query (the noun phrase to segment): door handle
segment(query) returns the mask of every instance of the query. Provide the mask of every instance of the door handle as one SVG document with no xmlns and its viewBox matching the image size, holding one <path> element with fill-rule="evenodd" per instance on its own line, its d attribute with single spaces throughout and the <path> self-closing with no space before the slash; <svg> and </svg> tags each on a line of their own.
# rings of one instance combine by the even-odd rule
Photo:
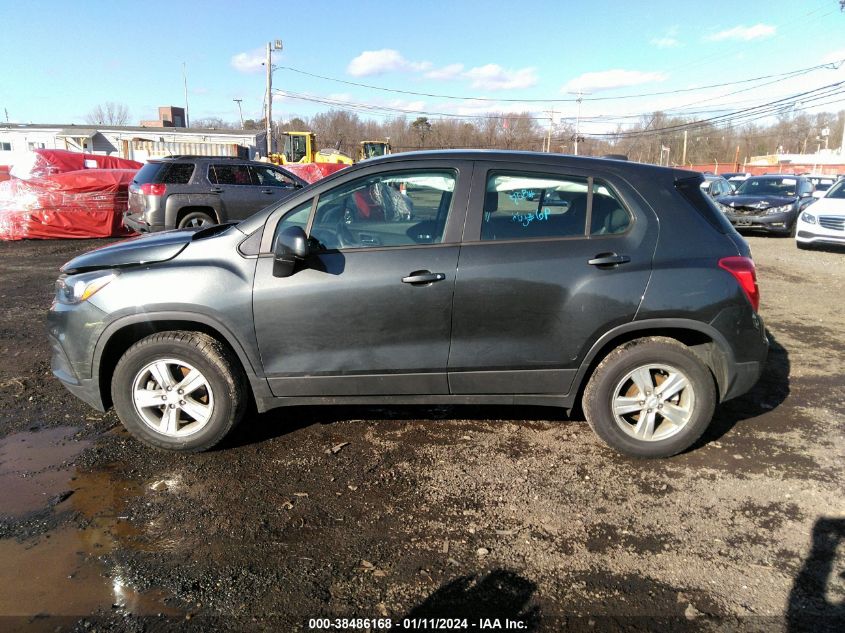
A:
<svg viewBox="0 0 845 633">
<path fill-rule="evenodd" d="M 428 271 L 416 271 L 403 278 L 401 282 L 415 285 L 430 284 L 439 281 L 445 280 L 446 275 L 442 273 L 432 273 Z"/>
<path fill-rule="evenodd" d="M 273 192 L 273 190 L 268 188 L 269 189 L 263 189 L 262 188 L 261 193 L 266 194 L 272 194 Z"/>
<path fill-rule="evenodd" d="M 610 251 L 609 253 L 599 253 L 593 259 L 588 260 L 588 264 L 601 267 L 614 267 L 620 264 L 630 262 L 630 257 L 626 255 L 619 255 Z"/>
<path fill-rule="evenodd" d="M 210 191 L 214 193 L 221 193 L 223 192 L 223 188 L 221 187 L 211 187 Z"/>
</svg>

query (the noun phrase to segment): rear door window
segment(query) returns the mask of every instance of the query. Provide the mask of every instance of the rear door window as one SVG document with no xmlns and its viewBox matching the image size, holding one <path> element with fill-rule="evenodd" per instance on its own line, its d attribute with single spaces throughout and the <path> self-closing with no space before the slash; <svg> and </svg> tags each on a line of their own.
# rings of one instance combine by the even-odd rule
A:
<svg viewBox="0 0 845 633">
<path fill-rule="evenodd" d="M 587 237 L 587 218 L 591 216 L 590 235 L 618 234 L 626 231 L 631 222 L 630 214 L 612 190 L 602 181 L 584 177 L 500 172 L 490 172 L 487 179 L 481 231 L 481 241 Z"/>
<path fill-rule="evenodd" d="M 216 164 L 209 165 L 209 179 L 213 184 L 230 185 L 244 185 L 248 186 L 253 184 L 250 172 L 248 165 Z"/>
</svg>

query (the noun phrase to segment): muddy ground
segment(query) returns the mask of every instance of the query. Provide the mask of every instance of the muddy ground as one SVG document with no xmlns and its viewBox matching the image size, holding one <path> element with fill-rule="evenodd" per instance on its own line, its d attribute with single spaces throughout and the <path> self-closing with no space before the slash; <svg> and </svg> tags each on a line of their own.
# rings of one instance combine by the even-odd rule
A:
<svg viewBox="0 0 845 633">
<path fill-rule="evenodd" d="M 691 452 L 663 461 L 637 461 L 619 456 L 595 439 L 585 422 L 548 409 L 482 407 L 298 408 L 251 416 L 222 448 L 206 454 L 187 456 L 151 451 L 129 438 L 113 413 L 99 414 L 71 397 L 50 374 L 44 322 L 59 264 L 98 243 L 85 241 L 0 243 L 0 629 L 73 630 L 308 630 L 310 618 L 392 618 L 396 630 L 403 618 L 466 617 L 471 631 L 507 617 L 529 630 L 836 630 L 845 620 L 845 450 L 845 252 L 802 252 L 788 239 L 751 237 L 773 349 L 764 377 L 750 394 L 720 406 L 710 431 Z M 431 620 L 416 620 L 417 628 L 431 628 Z M 345 624 L 361 630 L 367 622 Z"/>
</svg>

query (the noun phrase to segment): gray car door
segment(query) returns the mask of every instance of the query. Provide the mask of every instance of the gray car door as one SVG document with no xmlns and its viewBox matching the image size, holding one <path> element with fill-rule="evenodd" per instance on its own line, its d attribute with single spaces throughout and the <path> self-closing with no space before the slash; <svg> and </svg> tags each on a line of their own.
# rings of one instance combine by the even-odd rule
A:
<svg viewBox="0 0 845 633">
<path fill-rule="evenodd" d="M 261 198 L 261 208 L 282 201 L 296 191 L 296 185 L 295 181 L 271 166 L 251 165 L 252 179 L 253 186 L 257 187 L 259 193 Z"/>
<path fill-rule="evenodd" d="M 455 290 L 449 382 L 453 394 L 567 394 L 584 350 L 607 328 L 633 320 L 647 284 L 657 235 L 657 224 L 653 213 L 624 181 L 578 169 L 513 164 L 477 163 Z"/>
<path fill-rule="evenodd" d="M 396 163 L 357 170 L 307 202 L 292 208 L 283 207 L 267 221 L 257 264 L 253 296 L 254 321 L 264 369 L 274 396 L 311 396 L 397 394 L 448 394 L 446 371 L 451 331 L 452 297 L 472 164 L 445 160 L 420 168 L 418 162 Z M 279 231 L 295 224 L 308 230 L 312 252 L 291 277 L 273 277 L 272 241 Z"/>
<path fill-rule="evenodd" d="M 238 220 L 246 218 L 269 204 L 266 195 L 261 193 L 260 188 L 253 184 L 253 175 L 248 164 L 229 163 L 222 161 L 209 164 L 208 178 L 211 183 L 211 192 L 219 196 L 221 211 L 221 221 Z"/>
</svg>

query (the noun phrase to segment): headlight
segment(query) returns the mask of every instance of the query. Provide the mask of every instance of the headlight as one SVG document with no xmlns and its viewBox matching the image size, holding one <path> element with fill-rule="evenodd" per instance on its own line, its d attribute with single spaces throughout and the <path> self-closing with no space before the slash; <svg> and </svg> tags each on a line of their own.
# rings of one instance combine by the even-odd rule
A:
<svg viewBox="0 0 845 633">
<path fill-rule="evenodd" d="M 782 205 L 784 206 L 772 207 L 765 211 L 766 214 L 773 214 L 784 213 L 788 212 L 792 209 L 792 205 Z"/>
<path fill-rule="evenodd" d="M 815 224 L 816 220 L 815 216 L 805 211 L 801 215 L 801 220 L 807 223 L 811 224 Z"/>
<path fill-rule="evenodd" d="M 56 300 L 60 303 L 68 305 L 78 304 L 88 299 L 118 276 L 117 272 L 111 271 L 107 272 L 97 271 L 90 273 L 85 273 L 71 276 L 63 275 L 56 281 Z"/>
</svg>

